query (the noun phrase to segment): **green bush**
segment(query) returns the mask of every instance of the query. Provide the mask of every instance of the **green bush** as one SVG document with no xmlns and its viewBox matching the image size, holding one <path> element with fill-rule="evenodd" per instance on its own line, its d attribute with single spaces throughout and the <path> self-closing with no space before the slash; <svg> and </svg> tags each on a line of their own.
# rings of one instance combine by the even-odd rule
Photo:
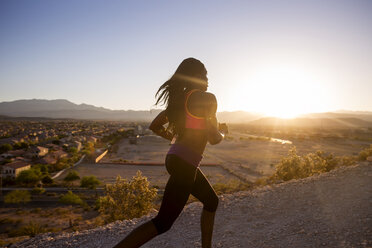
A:
<svg viewBox="0 0 372 248">
<path fill-rule="evenodd" d="M 60 202 L 66 204 L 80 205 L 84 205 L 84 201 L 77 195 L 73 193 L 70 191 L 67 192 L 67 193 L 62 196 L 61 197 L 59 201 Z"/>
<path fill-rule="evenodd" d="M 45 189 L 43 188 L 36 187 L 31 190 L 31 194 L 36 195 L 41 195 L 45 193 Z"/>
<path fill-rule="evenodd" d="M 114 185 L 105 185 L 105 190 L 106 196 L 99 198 L 99 212 L 105 216 L 107 221 L 111 221 L 135 218 L 140 217 L 148 213 L 153 208 L 153 201 L 157 194 L 157 190 L 149 187 L 149 183 L 146 177 L 142 176 L 141 172 L 137 170 L 137 174 L 129 181 L 118 176 Z"/>
<path fill-rule="evenodd" d="M 92 189 L 96 189 L 97 186 L 101 184 L 101 182 L 94 176 L 84 176 L 81 180 L 81 184 L 80 186 L 84 188 Z"/>
<path fill-rule="evenodd" d="M 46 190 L 44 188 L 36 187 L 32 189 L 31 194 L 37 194 L 41 195 L 41 194 L 45 193 Z"/>
<path fill-rule="evenodd" d="M 24 190 L 15 190 L 5 195 L 4 200 L 5 203 L 17 204 L 30 202 L 31 200 L 31 196 L 29 192 Z"/>
<path fill-rule="evenodd" d="M 45 184 L 51 184 L 55 181 L 49 176 L 51 175 L 45 175 L 42 179 L 42 183 Z"/>
<path fill-rule="evenodd" d="M 16 183 L 18 184 L 25 185 L 36 185 L 41 179 L 42 175 L 40 171 L 40 170 L 35 169 L 31 168 L 32 169 L 25 170 L 20 172 L 16 179 Z"/>
<path fill-rule="evenodd" d="M 338 159 L 331 154 L 327 156 L 322 151 L 318 151 L 315 153 L 310 153 L 306 155 L 302 156 L 297 155 L 297 152 L 295 146 L 289 150 L 288 156 L 282 158 L 281 162 L 276 165 L 276 171 L 273 177 L 274 179 L 287 181 L 288 180 L 308 177 L 317 174 L 330 171 L 336 167 L 338 163 Z"/>
</svg>

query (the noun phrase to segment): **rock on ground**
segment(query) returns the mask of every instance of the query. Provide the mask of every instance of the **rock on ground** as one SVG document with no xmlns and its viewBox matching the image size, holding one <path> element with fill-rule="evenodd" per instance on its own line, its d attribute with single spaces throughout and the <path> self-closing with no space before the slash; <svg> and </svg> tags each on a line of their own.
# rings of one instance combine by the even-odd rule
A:
<svg viewBox="0 0 372 248">
<path fill-rule="evenodd" d="M 372 247 L 372 170 L 371 162 L 355 166 L 343 167 L 330 172 L 304 179 L 291 181 L 277 185 L 267 186 L 249 191 L 220 196 L 220 202 L 216 217 L 213 241 L 213 247 L 276 247 L 348 247 Z M 105 226 L 85 231 L 70 233 L 51 233 L 43 234 L 14 245 L 11 247 L 112 247 L 136 226 L 154 216 L 152 214 L 141 218 L 125 221 L 118 221 Z M 202 205 L 196 202 L 186 206 L 183 212 L 172 228 L 168 232 L 153 239 L 143 247 L 157 247 L 161 248 L 174 247 L 201 247 L 199 221 Z"/>
</svg>

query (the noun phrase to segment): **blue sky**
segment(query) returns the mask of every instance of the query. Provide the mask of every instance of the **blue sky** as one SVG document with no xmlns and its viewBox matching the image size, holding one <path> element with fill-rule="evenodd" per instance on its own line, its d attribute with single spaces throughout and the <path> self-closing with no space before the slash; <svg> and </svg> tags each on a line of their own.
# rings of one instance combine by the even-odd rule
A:
<svg viewBox="0 0 372 248">
<path fill-rule="evenodd" d="M 216 94 L 219 104 L 219 110 L 245 110 L 273 114 L 281 112 L 302 113 L 343 109 L 372 111 L 372 36 L 372 1 L 317 0 L 313 1 L 217 1 L 118 1 L 74 0 L 54 1 L 2 0 L 0 4 L 0 101 L 10 101 L 20 99 L 67 99 L 75 103 L 86 103 L 113 109 L 151 109 L 155 101 L 154 95 L 159 86 L 169 78 L 184 58 L 195 57 L 205 63 L 210 81 L 210 91 Z"/>
</svg>

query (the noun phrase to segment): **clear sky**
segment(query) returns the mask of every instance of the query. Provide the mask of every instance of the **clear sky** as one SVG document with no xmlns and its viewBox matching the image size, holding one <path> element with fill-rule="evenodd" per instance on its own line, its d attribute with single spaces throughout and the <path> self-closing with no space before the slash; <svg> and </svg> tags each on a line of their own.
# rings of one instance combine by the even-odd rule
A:
<svg viewBox="0 0 372 248">
<path fill-rule="evenodd" d="M 199 58 L 205 65 L 208 71 L 210 91 L 217 96 L 220 111 L 244 110 L 282 116 L 288 116 L 308 112 L 330 111 L 339 109 L 372 111 L 372 1 L 366 0 L 303 0 L 265 0 L 261 1 L 207 0 L 170 1 L 54 0 L 0 0 L 0 101 L 9 101 L 21 99 L 66 99 L 78 104 L 85 103 L 112 109 L 126 109 L 141 110 L 153 108 L 155 100 L 154 95 L 160 85 L 170 77 L 183 59 L 189 57 Z"/>
</svg>

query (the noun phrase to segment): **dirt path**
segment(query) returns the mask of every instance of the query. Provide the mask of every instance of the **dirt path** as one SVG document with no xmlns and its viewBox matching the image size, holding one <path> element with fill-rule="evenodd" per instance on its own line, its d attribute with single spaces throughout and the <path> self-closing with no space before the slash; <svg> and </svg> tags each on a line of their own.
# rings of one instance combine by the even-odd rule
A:
<svg viewBox="0 0 372 248">
<path fill-rule="evenodd" d="M 268 186 L 251 191 L 221 196 L 215 224 L 214 241 L 214 247 L 346 247 L 372 247 L 372 164 L 362 164 L 357 166 L 340 168 L 331 172 L 305 179 L 293 181 L 272 186 Z M 111 247 L 123 237 L 135 226 L 150 218 L 153 214 L 142 218 L 120 222 L 115 222 L 103 227 L 76 233 L 44 234 L 23 242 L 17 246 L 11 247 Z M 200 240 L 199 218 L 202 207 L 200 203 L 192 203 L 187 206 L 171 230 L 149 242 L 143 247 L 201 247 Z"/>
</svg>

